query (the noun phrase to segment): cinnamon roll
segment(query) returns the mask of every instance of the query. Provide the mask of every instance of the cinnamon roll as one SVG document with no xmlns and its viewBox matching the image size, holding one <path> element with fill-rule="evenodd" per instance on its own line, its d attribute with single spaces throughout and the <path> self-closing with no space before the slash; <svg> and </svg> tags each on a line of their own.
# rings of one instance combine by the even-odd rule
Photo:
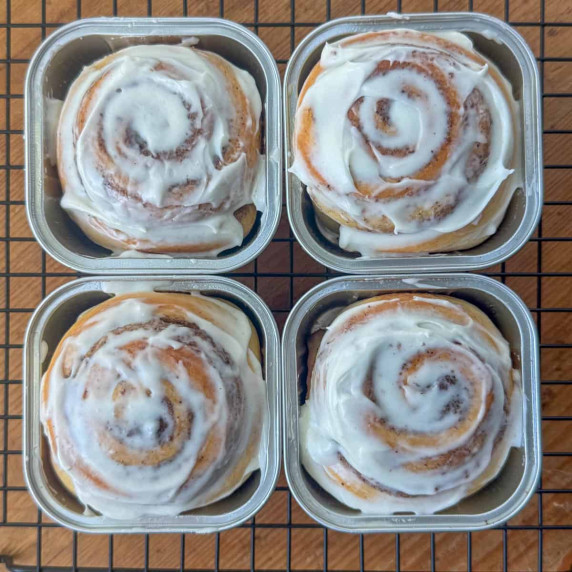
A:
<svg viewBox="0 0 572 572">
<path fill-rule="evenodd" d="M 397 293 L 383 295 L 359 302 L 341 312 L 326 331 L 314 334 L 309 347 L 309 395 L 301 409 L 300 436 L 302 462 L 309 473 L 324 489 L 345 505 L 366 513 L 387 514 L 398 512 L 429 514 L 445 509 L 481 488 L 500 472 L 512 446 L 520 442 L 521 431 L 519 375 L 512 365 L 509 345 L 488 317 L 471 304 L 456 298 L 426 294 Z"/>
<path fill-rule="evenodd" d="M 197 256 L 214 256 L 224 250 L 240 245 L 255 223 L 257 209 L 263 210 L 264 181 L 260 130 L 261 100 L 253 77 L 216 54 L 185 46 L 161 45 L 140 45 L 121 50 L 84 69 L 71 87 L 61 113 L 57 138 L 57 162 L 63 191 L 62 206 L 90 239 L 100 245 L 116 252 L 134 250 L 152 253 L 191 253 Z"/>
<path fill-rule="evenodd" d="M 307 187 L 307 191 L 316 208 L 316 218 L 327 236 L 339 226 L 339 244 L 343 249 L 371 257 L 403 252 L 426 253 L 467 249 L 477 245 L 496 232 L 517 184 L 518 130 L 516 117 L 517 107 L 509 84 L 495 65 L 474 50 L 470 38 L 458 33 L 433 34 L 402 29 L 358 34 L 325 46 L 320 59 L 307 78 L 298 99 L 293 143 L 294 161 L 291 170 Z"/>
<path fill-rule="evenodd" d="M 114 297 L 85 312 L 63 337 L 42 380 L 41 395 L 41 418 L 50 448 L 52 462 L 63 483 L 85 505 L 106 516 L 119 519 L 136 518 L 147 515 L 175 515 L 190 509 L 213 503 L 231 494 L 259 467 L 259 449 L 264 420 L 265 390 L 260 361 L 260 345 L 255 329 L 243 312 L 227 302 L 198 295 L 145 292 Z"/>
</svg>

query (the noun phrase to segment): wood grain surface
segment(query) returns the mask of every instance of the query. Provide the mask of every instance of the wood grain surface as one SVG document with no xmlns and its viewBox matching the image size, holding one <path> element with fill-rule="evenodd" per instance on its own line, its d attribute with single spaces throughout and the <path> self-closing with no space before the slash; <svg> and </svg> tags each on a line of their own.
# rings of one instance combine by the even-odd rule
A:
<svg viewBox="0 0 572 572">
<path fill-rule="evenodd" d="M 572 570 L 572 529 L 572 503 L 572 141 L 572 0 L 514 0 L 503 2 L 496 0 L 365 0 L 223 0 L 152 0 L 46 0 L 0 0 L 0 217 L 5 224 L 0 224 L 0 364 L 5 372 L 0 391 L 0 554 L 12 557 L 13 564 L 35 567 L 165 568 L 199 570 L 373 570 L 428 570 L 447 571 L 485 571 Z M 21 455 L 22 409 L 21 384 L 21 343 L 29 315 L 45 294 L 76 276 L 43 253 L 28 227 L 24 207 L 23 86 L 28 61 L 41 41 L 60 24 L 82 17 L 117 15 L 126 16 L 221 16 L 247 24 L 266 42 L 277 59 L 282 74 L 294 46 L 316 25 L 330 18 L 361 13 L 380 13 L 400 9 L 404 12 L 464 10 L 474 9 L 514 22 L 538 58 L 544 86 L 545 205 L 541 228 L 529 244 L 508 262 L 486 271 L 515 290 L 532 309 L 541 333 L 543 429 L 544 455 L 541 488 L 524 510 L 503 529 L 472 533 L 378 535 L 356 536 L 315 528 L 295 527 L 313 523 L 289 495 L 283 475 L 276 491 L 251 526 L 214 535 L 90 536 L 50 525 L 50 519 L 39 512 L 25 488 Z M 237 279 L 260 292 L 282 326 L 292 303 L 309 288 L 327 277 L 324 268 L 308 257 L 294 241 L 274 241 L 256 261 L 234 274 Z M 285 213 L 276 237 L 282 240 L 290 236 Z"/>
</svg>

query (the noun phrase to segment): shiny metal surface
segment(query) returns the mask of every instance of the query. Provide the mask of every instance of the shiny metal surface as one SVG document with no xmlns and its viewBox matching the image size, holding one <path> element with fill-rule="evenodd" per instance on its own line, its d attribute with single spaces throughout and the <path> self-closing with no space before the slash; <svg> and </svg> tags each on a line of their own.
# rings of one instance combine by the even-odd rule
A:
<svg viewBox="0 0 572 572">
<path fill-rule="evenodd" d="M 523 508 L 535 490 L 540 473 L 542 452 L 541 445 L 539 382 L 539 354 L 536 328 L 530 313 L 518 296 L 501 283 L 485 276 L 467 274 L 431 275 L 342 277 L 320 284 L 305 294 L 294 307 L 284 328 L 282 347 L 284 396 L 283 411 L 285 472 L 292 493 L 303 509 L 313 518 L 327 527 L 346 532 L 394 532 L 474 530 L 489 528 L 505 522 Z M 298 417 L 301 395 L 306 383 L 306 344 L 309 335 L 318 318 L 328 312 L 327 317 L 320 320 L 321 328 L 329 324 L 342 309 L 355 301 L 384 293 L 398 291 L 417 291 L 451 295 L 468 301 L 478 306 L 491 318 L 509 342 L 521 372 L 523 400 L 522 405 L 523 427 L 522 444 L 521 448 L 513 448 L 505 465 L 498 477 L 481 490 L 439 514 L 431 515 L 394 515 L 380 516 L 364 514 L 343 505 L 318 486 L 301 465 L 298 426 Z"/>
<path fill-rule="evenodd" d="M 200 533 L 215 532 L 234 527 L 251 518 L 265 503 L 273 491 L 279 474 L 281 457 L 280 432 L 281 373 L 279 335 L 275 321 L 269 309 L 259 296 L 243 285 L 227 278 L 203 276 L 182 279 L 175 276 L 156 276 L 151 283 L 139 277 L 85 278 L 66 284 L 47 297 L 37 308 L 30 321 L 25 340 L 24 363 L 24 437 L 23 441 L 24 471 L 29 491 L 45 513 L 64 526 L 80 531 L 107 533 L 193 532 Z M 82 312 L 108 298 L 115 287 L 125 287 L 126 283 L 139 283 L 142 290 L 196 292 L 225 299 L 237 305 L 248 315 L 258 332 L 262 348 L 264 377 L 267 384 L 267 415 L 262 447 L 265 452 L 261 469 L 257 471 L 232 495 L 213 504 L 175 517 L 158 517 L 124 521 L 114 520 L 88 511 L 64 489 L 51 467 L 48 447 L 40 421 L 40 388 L 41 378 L 59 341 Z"/>
<path fill-rule="evenodd" d="M 471 37 L 477 50 L 496 63 L 512 85 L 516 99 L 521 102 L 522 150 L 523 186 L 515 192 L 504 219 L 496 233 L 482 244 L 468 250 L 450 253 L 425 255 L 394 255 L 382 258 L 361 258 L 355 253 L 348 253 L 326 239 L 317 227 L 314 216 L 314 208 L 304 186 L 293 173 L 286 173 L 286 197 L 289 220 L 294 234 L 304 249 L 317 261 L 334 270 L 346 273 L 391 273 L 457 271 L 481 269 L 503 261 L 514 254 L 525 244 L 537 225 L 541 211 L 543 199 L 541 96 L 540 80 L 535 58 L 522 36 L 507 24 L 488 15 L 473 13 L 433 13 L 424 14 L 347 17 L 327 22 L 306 36 L 298 46 L 291 58 L 284 79 L 285 168 L 292 164 L 292 141 L 297 100 L 299 92 L 310 71 L 319 60 L 322 49 L 326 42 L 333 42 L 351 34 L 402 27 L 428 31 L 455 31 L 464 33 Z"/>
<path fill-rule="evenodd" d="M 39 243 L 56 260 L 78 271 L 95 274 L 172 273 L 215 273 L 228 272 L 244 265 L 260 254 L 274 235 L 279 221 L 282 201 L 282 120 L 280 78 L 274 58 L 263 42 L 244 26 L 225 20 L 208 18 L 98 18 L 77 21 L 56 30 L 41 44 L 30 63 L 26 83 L 25 133 L 26 139 L 26 200 L 29 223 Z M 266 211 L 259 214 L 254 228 L 241 246 L 213 258 L 169 257 L 117 257 L 89 240 L 60 207 L 61 188 L 56 168 L 49 159 L 47 125 L 49 104 L 48 98 L 64 99 L 71 84 L 82 68 L 113 52 L 131 45 L 146 43 L 177 43 L 188 38 L 197 38 L 199 47 L 218 53 L 236 65 L 250 72 L 255 80 L 263 101 L 263 137 L 266 161 Z"/>
</svg>

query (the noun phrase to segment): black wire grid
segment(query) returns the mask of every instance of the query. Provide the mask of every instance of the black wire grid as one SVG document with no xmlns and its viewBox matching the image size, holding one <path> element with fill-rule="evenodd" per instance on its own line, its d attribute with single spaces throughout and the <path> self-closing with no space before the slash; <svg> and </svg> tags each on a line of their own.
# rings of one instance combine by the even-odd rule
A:
<svg viewBox="0 0 572 572">
<path fill-rule="evenodd" d="M 3 396 L 4 408 L 0 420 L 0 467 L 2 474 L 0 493 L 1 502 L 0 543 L 5 527 L 36 530 L 36 556 L 34 564 L 19 564 L 17 551 L 0 556 L 0 560 L 11 570 L 78 570 L 78 534 L 73 532 L 69 548 L 71 565 L 63 567 L 46 566 L 42 561 L 42 545 L 46 529 L 58 527 L 37 510 L 37 518 L 17 522 L 10 518 L 8 498 L 9 493 L 25 494 L 26 488 L 20 477 L 18 484 L 11 483 L 15 464 L 21 464 L 21 443 L 12 437 L 22 423 L 22 415 L 12 413 L 20 410 L 19 397 L 21 378 L 19 363 L 22 346 L 20 338 L 15 339 L 14 329 L 20 331 L 34 308 L 17 307 L 18 292 L 31 278 L 41 282 L 41 298 L 57 284 L 76 275 L 56 265 L 42 251 L 40 271 L 19 271 L 19 252 L 25 242 L 35 242 L 29 233 L 12 231 L 21 221 L 24 204 L 21 187 L 23 164 L 18 141 L 23 133 L 21 121 L 11 120 L 11 111 L 22 107 L 22 91 L 13 80 L 13 68 L 30 60 L 13 58 L 11 54 L 11 38 L 20 28 L 40 30 L 42 39 L 61 23 L 48 22 L 47 11 L 57 7 L 57 1 L 41 0 L 41 23 L 11 22 L 15 0 L 6 0 L 6 20 L 0 27 L 6 39 L 5 58 L 0 60 L 5 73 L 5 93 L 0 96 L 5 106 L 5 124 L 0 134 L 5 142 L 5 164 L 0 164 L 0 174 L 5 180 L 5 199 L 0 201 L 0 211 L 5 211 L 4 254 L 6 267 L 1 269 L 0 280 L 4 280 L 5 307 L 0 309 L 0 323 L 4 318 L 4 343 L 0 345 L 0 358 L 4 358 L 4 378 L 0 387 L 0 402 Z M 572 234 L 561 223 L 556 236 L 543 236 L 542 222 L 535 236 L 518 257 L 521 263 L 517 266 L 509 261 L 485 273 L 507 283 L 524 297 L 536 318 L 541 338 L 541 352 L 544 359 L 562 365 L 549 368 L 548 378 L 542 381 L 543 395 L 564 397 L 572 385 L 572 343 L 562 343 L 562 338 L 547 343 L 543 325 L 566 331 L 566 320 L 572 327 L 572 307 L 547 307 L 555 304 L 543 304 L 543 290 L 570 290 L 572 275 Z M 295 242 L 284 214 L 277 236 L 257 261 L 230 275 L 252 287 L 265 298 L 281 326 L 297 297 L 315 284 L 332 276 L 328 270 L 308 258 Z M 555 29 L 572 29 L 572 2 L 568 0 L 513 0 L 512 10 L 508 0 L 502 2 L 442 0 L 423 2 L 422 10 L 457 9 L 493 11 L 525 34 L 539 35 L 537 50 L 539 68 L 544 79 L 545 64 L 563 66 L 572 61 L 572 47 L 564 57 L 545 57 L 545 35 Z M 550 495 L 549 502 L 571 507 L 572 479 L 564 478 L 564 488 L 544 488 L 541 481 L 537 491 L 537 519 L 525 520 L 526 524 L 508 524 L 498 528 L 502 535 L 502 570 L 521 570 L 519 563 L 514 567 L 509 549 L 509 535 L 514 531 L 526 531 L 537 536 L 537 556 L 531 569 L 552 570 L 555 562 L 543 558 L 548 536 L 554 533 L 565 535 L 564 552 L 572 545 L 572 509 L 565 510 L 564 524 L 553 524 L 554 518 L 543 518 L 543 495 Z M 292 565 L 293 535 L 297 529 L 319 529 L 323 535 L 323 553 L 315 555 L 320 564 L 311 568 L 329 570 L 328 530 L 310 521 L 292 522 L 293 501 L 287 486 L 279 485 L 276 490 L 287 496 L 287 516 L 284 524 L 256 522 L 256 517 L 241 527 L 251 532 L 249 542 L 245 540 L 241 550 L 249 553 L 249 563 L 242 568 L 256 570 L 256 532 L 265 528 L 286 529 L 286 555 L 284 565 L 278 568 L 299 569 Z M 290 54 L 300 37 L 324 21 L 297 21 L 296 0 L 276 0 L 276 6 L 290 15 L 278 22 L 259 17 L 261 7 L 266 15 L 273 10 L 272 0 L 234 0 L 232 8 L 248 6 L 253 20 L 243 23 L 267 40 L 268 28 L 288 30 Z M 572 447 L 565 435 L 572 433 L 572 413 L 569 409 L 558 416 L 543 416 L 543 427 L 557 422 L 563 439 L 543 454 L 545 465 L 563 468 L 564 475 L 572 472 L 572 461 L 565 464 L 572 453 Z M 399 12 L 418 9 L 417 1 L 381 0 L 381 7 L 366 4 L 366 0 L 353 0 L 353 14 L 392 10 Z M 379 561 L 373 564 L 374 569 L 402 569 L 407 535 L 394 534 L 394 554 L 389 565 Z M 110 8 L 96 5 L 86 9 L 87 0 L 75 2 L 76 17 L 99 15 L 124 15 L 118 8 L 118 0 L 113 0 Z M 571 164 L 567 164 L 562 150 L 556 155 L 564 157 L 563 164 L 545 164 L 545 175 L 565 186 L 572 169 L 572 156 L 568 155 Z M 572 92 L 543 93 L 544 104 L 554 105 L 556 98 L 572 115 Z M 182 0 L 178 15 L 204 15 L 205 1 Z M 551 11 L 550 1 L 568 7 L 567 22 L 546 21 L 547 7 Z M 560 191 L 556 198 L 567 199 L 544 203 L 549 208 L 556 207 L 572 215 L 572 194 Z M 366 539 L 362 534 L 359 538 L 359 558 L 354 569 L 367 570 L 373 567 L 366 555 Z M 163 15 L 161 0 L 136 3 L 149 16 Z M 473 570 L 474 533 L 466 533 L 466 570 Z M 221 570 L 221 539 L 218 533 L 214 540 L 214 557 L 208 570 Z M 189 569 L 185 557 L 189 537 L 180 535 L 178 570 Z M 336 16 L 345 0 L 325 0 L 325 20 Z M 218 0 L 218 15 L 210 3 L 210 15 L 233 18 L 229 11 L 230 0 Z M 108 565 L 96 569 L 120 569 L 114 562 L 114 536 L 107 538 Z M 430 534 L 430 560 L 427 569 L 438 570 L 436 555 L 436 534 Z M 150 570 L 150 535 L 144 535 L 142 569 Z M 515 21 L 509 16 L 522 13 L 522 6 L 536 11 L 532 21 Z M 544 138 L 572 135 L 572 129 L 544 129 Z M 572 565 L 569 553 L 559 562 L 562 570 Z M 563 306 L 570 305 L 570 297 L 559 293 Z M 558 121 L 567 122 L 563 114 L 549 125 L 558 128 Z M 276 59 L 282 72 L 288 59 Z M 543 272 L 543 255 L 550 272 Z M 81 570 L 96 570 L 82 564 Z M 324 1 L 308 1 L 313 6 Z M 572 75 L 570 66 L 566 75 Z"/>
</svg>

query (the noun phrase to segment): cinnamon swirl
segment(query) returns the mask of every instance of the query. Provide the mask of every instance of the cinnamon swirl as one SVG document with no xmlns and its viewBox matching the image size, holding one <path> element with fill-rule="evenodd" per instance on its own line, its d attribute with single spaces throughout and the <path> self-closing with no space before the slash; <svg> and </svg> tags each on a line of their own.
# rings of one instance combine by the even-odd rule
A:
<svg viewBox="0 0 572 572">
<path fill-rule="evenodd" d="M 121 50 L 84 69 L 70 88 L 60 117 L 57 140 L 58 169 L 63 191 L 61 205 L 92 241 L 113 251 L 135 250 L 152 253 L 191 253 L 196 256 L 214 256 L 224 250 L 240 245 L 254 224 L 257 210 L 262 210 L 264 178 L 262 173 L 260 125 L 261 100 L 253 78 L 216 54 L 186 46 L 142 45 Z"/>
<path fill-rule="evenodd" d="M 442 252 L 466 249 L 477 245 L 496 232 L 517 184 L 518 128 L 516 121 L 516 107 L 511 87 L 494 64 L 475 51 L 469 38 L 457 33 L 432 34 L 403 29 L 367 33 L 349 37 L 324 47 L 320 61 L 306 79 L 298 100 L 293 144 L 294 160 L 291 170 L 305 185 L 316 208 L 316 215 L 326 234 L 339 225 L 339 243 L 342 248 L 370 257 L 402 252 Z"/>
<path fill-rule="evenodd" d="M 385 514 L 400 512 L 430 514 L 446 508 L 480 489 L 500 472 L 512 446 L 519 441 L 521 433 L 519 375 L 512 365 L 509 345 L 491 321 L 475 306 L 456 298 L 426 294 L 397 293 L 383 295 L 359 302 L 342 311 L 326 331 L 314 335 L 309 348 L 309 397 L 301 409 L 300 436 L 303 464 L 314 479 L 327 491 L 345 505 L 368 513 Z"/>
<path fill-rule="evenodd" d="M 136 518 L 147 515 L 175 515 L 190 509 L 210 504 L 231 494 L 259 465 L 259 449 L 265 411 L 265 387 L 261 372 L 259 340 L 253 326 L 243 312 L 226 302 L 197 295 L 145 292 L 117 296 L 85 312 L 69 330 L 58 346 L 42 381 L 41 396 L 41 418 L 49 444 L 53 464 L 64 485 L 86 505 L 106 516 L 121 519 Z"/>
</svg>

